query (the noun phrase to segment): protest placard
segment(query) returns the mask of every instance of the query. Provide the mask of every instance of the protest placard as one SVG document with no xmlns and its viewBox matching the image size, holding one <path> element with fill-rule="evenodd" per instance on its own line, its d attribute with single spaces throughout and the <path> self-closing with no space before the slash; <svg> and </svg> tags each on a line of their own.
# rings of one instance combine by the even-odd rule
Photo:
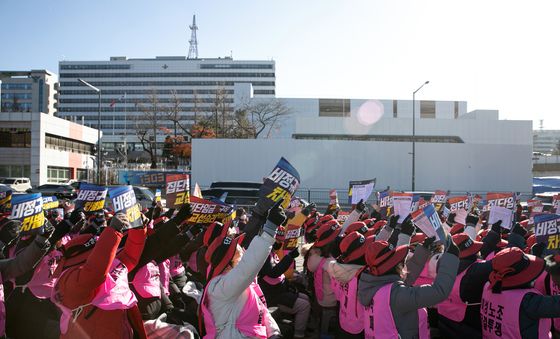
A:
<svg viewBox="0 0 560 339">
<path fill-rule="evenodd" d="M 75 208 L 82 208 L 86 212 L 95 212 L 103 210 L 107 193 L 107 188 L 102 186 L 95 185 L 86 183 L 82 183 L 80 186 L 75 203 Z"/>
<path fill-rule="evenodd" d="M 300 181 L 300 177 L 297 171 L 283 156 L 269 175 L 265 178 L 264 182 L 259 191 L 259 199 L 256 205 L 255 210 L 257 214 L 264 215 L 268 209 L 280 200 L 283 200 L 282 205 L 283 209 L 288 207 L 292 197 L 299 186 Z"/>
<path fill-rule="evenodd" d="M 470 200 L 468 195 L 461 195 L 463 196 L 450 197 L 446 200 L 449 204 L 449 210 L 452 212 L 457 211 L 455 210 L 462 209 L 469 210 L 470 206 Z"/>
<path fill-rule="evenodd" d="M 440 211 L 447 201 L 447 197 L 448 193 L 446 191 L 440 190 L 436 190 L 432 196 L 430 200 L 430 203 L 435 207 L 437 211 Z"/>
<path fill-rule="evenodd" d="M 191 217 L 187 221 L 188 224 L 209 224 L 216 221 L 219 221 L 225 224 L 231 217 L 234 210 L 232 206 L 225 204 L 221 204 L 217 202 L 204 199 L 193 196 L 190 198 L 190 202 L 192 213 Z"/>
<path fill-rule="evenodd" d="M 376 178 L 368 180 L 350 181 L 349 184 L 348 203 L 352 205 L 356 205 L 360 200 L 366 201 L 370 197 L 373 192 L 376 182 Z"/>
<path fill-rule="evenodd" d="M 168 174 L 166 177 L 166 203 L 167 207 L 171 208 L 175 208 L 179 207 L 184 204 L 189 203 L 190 188 L 189 185 L 189 174 Z"/>
<path fill-rule="evenodd" d="M 416 211 L 412 213 L 412 220 L 415 225 L 422 230 L 423 233 L 428 237 L 436 237 L 436 240 L 442 240 L 446 237 L 438 214 L 433 205 L 429 204 L 423 208 Z"/>
<path fill-rule="evenodd" d="M 10 218 L 21 222 L 21 234 L 26 235 L 36 233 L 40 231 L 44 225 L 43 200 L 40 193 L 36 193 L 32 194 L 23 194 L 13 195 L 11 200 L 12 206 Z"/>
<path fill-rule="evenodd" d="M 380 208 L 379 212 L 382 216 L 383 218 L 387 218 L 391 213 L 391 209 L 393 205 L 392 196 L 392 192 L 389 190 L 385 190 L 377 193 L 377 204 Z"/>
<path fill-rule="evenodd" d="M 44 196 L 42 197 L 43 201 L 43 210 L 48 210 L 52 209 L 57 208 L 59 207 L 59 203 L 58 199 L 54 196 Z"/>
<path fill-rule="evenodd" d="M 490 211 L 488 220 L 488 224 L 491 225 L 500 220 L 502 221 L 501 227 L 507 229 L 511 229 L 512 225 L 513 217 L 513 211 L 505 207 L 495 205 L 490 207 Z"/>
<path fill-rule="evenodd" d="M 496 206 L 503 207 L 507 208 L 513 211 L 516 206 L 516 198 L 517 198 L 515 193 L 499 193 L 491 192 L 487 193 L 486 200 L 486 205 L 484 209 L 485 211 L 489 211 L 492 206 Z"/>
<path fill-rule="evenodd" d="M 113 187 L 109 189 L 109 195 L 111 199 L 112 205 L 115 213 L 124 213 L 127 217 L 131 228 L 138 227 L 142 225 L 142 219 L 140 210 L 136 200 L 135 194 L 132 186 L 120 186 L 118 187 Z"/>
<path fill-rule="evenodd" d="M 394 211 L 394 215 L 399 215 L 398 223 L 400 223 L 410 214 L 412 210 L 412 206 L 413 194 L 411 193 L 406 193 L 392 192 L 392 198 Z"/>
<path fill-rule="evenodd" d="M 558 250 L 560 247 L 560 232 L 559 225 L 560 215 L 554 214 L 540 214 L 535 216 L 534 215 L 534 220 L 536 241 L 539 243 L 543 243 L 546 245 L 546 249 L 551 250 Z"/>
</svg>

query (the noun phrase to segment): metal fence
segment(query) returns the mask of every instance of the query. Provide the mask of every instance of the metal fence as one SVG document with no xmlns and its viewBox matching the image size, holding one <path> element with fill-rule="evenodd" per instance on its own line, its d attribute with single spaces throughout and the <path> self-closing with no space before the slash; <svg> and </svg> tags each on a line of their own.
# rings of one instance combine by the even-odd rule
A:
<svg viewBox="0 0 560 339">
<path fill-rule="evenodd" d="M 299 188 L 295 195 L 310 202 L 312 202 L 321 207 L 326 207 L 330 201 L 330 196 L 329 196 L 331 189 L 323 189 Z M 344 209 L 352 206 L 348 202 L 348 189 L 336 189 L 339 201 L 339 205 Z M 485 197 L 488 191 L 471 191 L 467 192 L 463 191 L 450 191 L 448 196 L 455 196 L 464 195 L 468 193 L 473 194 L 477 194 Z M 533 196 L 532 192 L 518 192 L 521 200 L 525 200 L 529 199 Z M 374 204 L 377 200 L 377 191 L 375 191 L 365 203 Z M 425 192 L 431 192 L 430 190 Z"/>
</svg>

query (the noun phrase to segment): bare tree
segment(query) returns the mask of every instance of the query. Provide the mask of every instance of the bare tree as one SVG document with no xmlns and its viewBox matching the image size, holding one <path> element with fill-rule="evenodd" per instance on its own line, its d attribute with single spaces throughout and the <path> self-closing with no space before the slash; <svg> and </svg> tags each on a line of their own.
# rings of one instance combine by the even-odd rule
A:
<svg viewBox="0 0 560 339">
<path fill-rule="evenodd" d="M 279 127 L 291 112 L 290 110 L 282 101 L 275 99 L 265 101 L 254 101 L 245 103 L 240 110 L 241 111 L 245 112 L 245 118 L 248 119 L 253 130 L 253 137 L 258 138 L 262 133 L 266 131 L 266 137 L 270 137 L 271 133 L 275 127 Z"/>
<path fill-rule="evenodd" d="M 149 96 L 149 102 L 147 106 L 140 105 L 136 105 L 141 113 L 136 119 L 135 126 L 136 134 L 141 144 L 144 151 L 150 156 L 151 168 L 157 168 L 157 150 L 158 152 L 157 143 L 158 130 L 159 131 L 165 128 L 162 122 L 165 121 L 167 116 L 166 111 L 160 104 L 156 91 L 154 90 Z"/>
</svg>

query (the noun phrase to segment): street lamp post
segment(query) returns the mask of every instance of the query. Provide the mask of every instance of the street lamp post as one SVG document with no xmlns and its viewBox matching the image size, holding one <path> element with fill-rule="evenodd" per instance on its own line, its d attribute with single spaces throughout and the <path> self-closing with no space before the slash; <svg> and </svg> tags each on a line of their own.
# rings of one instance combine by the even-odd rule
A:
<svg viewBox="0 0 560 339">
<path fill-rule="evenodd" d="M 85 85 L 98 93 L 98 122 L 97 126 L 98 132 L 98 140 L 97 145 L 98 143 L 97 156 L 97 184 L 101 186 L 101 129 L 100 125 L 101 119 L 101 90 L 98 88 L 81 79 L 78 79 L 79 82 Z"/>
<path fill-rule="evenodd" d="M 414 91 L 413 92 L 413 99 L 412 103 L 413 107 L 412 114 L 412 179 L 411 190 L 415 192 L 415 94 L 426 85 L 429 84 L 429 81 L 425 81 L 419 88 Z"/>
</svg>

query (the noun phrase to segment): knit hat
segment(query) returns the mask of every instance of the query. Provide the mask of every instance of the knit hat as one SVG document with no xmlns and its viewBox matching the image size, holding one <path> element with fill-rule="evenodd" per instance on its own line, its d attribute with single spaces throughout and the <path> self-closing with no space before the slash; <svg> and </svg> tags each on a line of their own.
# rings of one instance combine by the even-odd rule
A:
<svg viewBox="0 0 560 339">
<path fill-rule="evenodd" d="M 314 230 L 318 228 L 320 215 L 318 213 L 314 213 L 308 217 L 303 223 L 303 227 L 306 233 L 310 233 Z"/>
<path fill-rule="evenodd" d="M 368 228 L 365 222 L 359 221 L 350 224 L 345 231 L 344 234 L 347 235 L 355 231 L 356 231 L 361 234 L 365 234 L 368 230 Z"/>
<path fill-rule="evenodd" d="M 394 248 L 392 245 L 385 241 L 377 241 L 372 237 L 367 237 L 365 247 L 366 245 L 365 257 L 367 265 L 371 273 L 376 276 L 379 276 L 384 274 L 405 260 L 408 253 L 408 246 L 405 245 Z"/>
<path fill-rule="evenodd" d="M 363 235 L 356 231 L 353 231 L 345 236 L 339 244 L 339 248 L 341 253 L 338 259 L 342 263 L 347 263 L 352 262 L 364 256 L 365 252 L 365 241 L 366 239 Z"/>
<path fill-rule="evenodd" d="M 70 267 L 78 265 L 86 261 L 95 245 L 98 238 L 93 234 L 82 234 L 76 236 L 66 243 L 61 249 L 63 255 L 62 259 L 57 268 L 53 276 L 57 276 L 62 273 L 63 270 Z"/>
<path fill-rule="evenodd" d="M 319 248 L 329 244 L 334 241 L 340 232 L 340 226 L 337 220 L 331 220 L 321 225 L 317 233 L 317 240 L 314 245 Z"/>
<path fill-rule="evenodd" d="M 205 254 L 205 261 L 209 264 L 210 268 L 207 279 L 209 280 L 214 277 L 222 273 L 227 266 L 232 260 L 236 252 L 237 246 L 243 239 L 245 236 L 241 235 L 234 238 L 227 236 L 220 236 L 212 241 Z"/>
<path fill-rule="evenodd" d="M 534 234 L 532 234 L 527 238 L 526 243 L 525 253 L 531 253 L 531 250 L 532 246 L 536 244 L 536 235 Z"/>
<path fill-rule="evenodd" d="M 520 249 L 516 247 L 511 247 L 498 252 L 492 260 L 492 267 L 493 271 L 490 274 L 489 279 L 490 285 L 494 293 L 499 293 L 504 288 L 508 288 L 522 286 L 536 279 L 543 271 L 545 267 L 545 263 L 543 259 L 525 253 Z"/>
<path fill-rule="evenodd" d="M 411 244 L 417 243 L 421 243 L 428 237 L 423 233 L 417 233 L 413 235 L 410 241 Z"/>
<path fill-rule="evenodd" d="M 211 244 L 213 240 L 221 236 L 226 236 L 227 234 L 228 229 L 220 222 L 213 222 L 204 230 L 203 241 L 203 245 L 207 247 Z"/>
<path fill-rule="evenodd" d="M 455 223 L 451 228 L 449 231 L 450 234 L 453 235 L 464 232 L 464 225 L 459 223 Z"/>
<path fill-rule="evenodd" d="M 465 258 L 477 254 L 483 246 L 483 242 L 474 241 L 465 233 L 453 234 L 452 239 L 455 244 L 456 244 L 460 251 L 459 259 Z"/>
</svg>

